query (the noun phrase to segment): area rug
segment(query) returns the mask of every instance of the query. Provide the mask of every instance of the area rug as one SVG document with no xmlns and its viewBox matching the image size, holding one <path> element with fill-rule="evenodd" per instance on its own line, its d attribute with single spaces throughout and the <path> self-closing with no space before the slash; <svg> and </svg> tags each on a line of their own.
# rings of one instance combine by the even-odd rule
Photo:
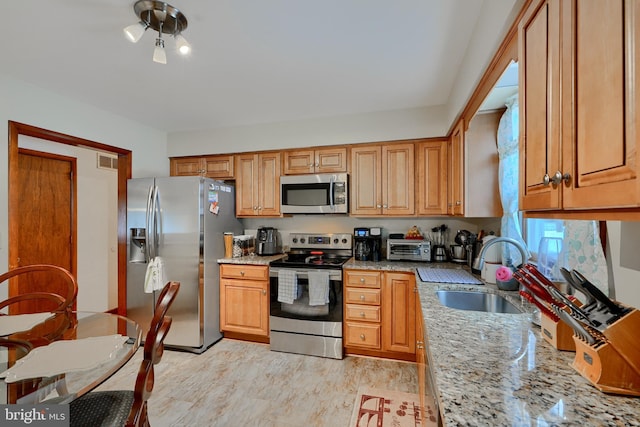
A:
<svg viewBox="0 0 640 427">
<path fill-rule="evenodd" d="M 426 423 L 423 423 L 419 396 L 415 394 L 364 387 L 359 387 L 349 427 L 437 427 L 437 419 L 433 402 L 427 402 L 426 415 Z"/>
</svg>

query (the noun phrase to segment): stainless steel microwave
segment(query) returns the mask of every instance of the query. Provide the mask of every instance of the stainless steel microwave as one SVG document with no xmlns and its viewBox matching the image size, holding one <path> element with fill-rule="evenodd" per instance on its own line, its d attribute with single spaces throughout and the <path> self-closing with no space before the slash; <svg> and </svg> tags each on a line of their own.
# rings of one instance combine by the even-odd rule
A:
<svg viewBox="0 0 640 427">
<path fill-rule="evenodd" d="M 336 213 L 348 213 L 349 200 L 348 195 L 348 173 L 334 174 L 289 175 L 280 177 L 281 214 L 313 214 Z"/>
</svg>

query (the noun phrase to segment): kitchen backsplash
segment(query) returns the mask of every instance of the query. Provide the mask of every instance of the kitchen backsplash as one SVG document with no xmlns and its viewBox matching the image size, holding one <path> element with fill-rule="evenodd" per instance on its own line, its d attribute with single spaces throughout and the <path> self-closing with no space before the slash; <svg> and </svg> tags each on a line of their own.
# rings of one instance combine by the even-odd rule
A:
<svg viewBox="0 0 640 427">
<path fill-rule="evenodd" d="M 285 218 L 246 218 L 241 220 L 245 228 L 245 234 L 254 234 L 259 226 L 269 226 L 278 228 L 285 242 L 288 234 L 294 232 L 348 233 L 352 234 L 355 227 L 383 227 L 383 238 L 387 238 L 390 233 L 405 233 L 414 225 L 418 227 L 423 236 L 428 236 L 431 228 L 445 224 L 449 227 L 448 243 L 452 244 L 457 230 L 466 229 L 475 233 L 484 228 L 485 232 L 493 231 L 499 235 L 500 225 L 500 218 L 452 218 L 448 217 L 430 218 L 360 218 L 338 215 L 296 215 Z"/>
</svg>

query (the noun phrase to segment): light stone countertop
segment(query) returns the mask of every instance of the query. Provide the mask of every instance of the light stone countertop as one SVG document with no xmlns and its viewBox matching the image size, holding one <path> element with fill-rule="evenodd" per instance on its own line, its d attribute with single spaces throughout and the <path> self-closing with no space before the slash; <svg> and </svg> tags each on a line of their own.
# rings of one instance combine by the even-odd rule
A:
<svg viewBox="0 0 640 427">
<path fill-rule="evenodd" d="M 278 255 L 261 256 L 257 255 L 253 255 L 245 256 L 237 258 L 222 258 L 217 260 L 218 264 L 230 264 L 253 265 L 269 265 L 270 262 L 283 258 L 286 255 L 282 254 L 276 254 Z"/>
<path fill-rule="evenodd" d="M 503 314 L 458 310 L 445 307 L 438 300 L 435 291 L 441 289 L 467 290 L 501 294 L 528 312 L 532 310 L 529 304 L 522 305 L 518 292 L 505 292 L 490 284 L 480 285 L 442 284 L 421 282 L 417 273 L 416 278 L 424 321 L 429 363 L 435 385 L 435 393 L 445 426 L 640 426 L 640 398 L 608 395 L 599 391 L 570 366 L 576 353 L 557 351 L 540 336 L 540 328 L 530 323 L 530 314 Z M 452 263 L 420 263 L 385 261 L 379 263 L 350 260 L 343 268 L 401 271 L 415 271 L 415 267 L 454 268 L 468 268 Z"/>
</svg>

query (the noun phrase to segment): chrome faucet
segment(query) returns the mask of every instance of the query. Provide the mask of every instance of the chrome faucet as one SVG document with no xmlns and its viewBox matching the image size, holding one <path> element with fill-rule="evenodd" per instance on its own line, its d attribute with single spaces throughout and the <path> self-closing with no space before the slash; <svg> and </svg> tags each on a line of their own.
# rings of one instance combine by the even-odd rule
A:
<svg viewBox="0 0 640 427">
<path fill-rule="evenodd" d="M 512 238 L 504 237 L 498 237 L 488 241 L 482 246 L 480 251 L 473 265 L 473 269 L 478 270 L 483 270 L 485 253 L 488 248 L 494 244 L 502 242 L 506 243 L 510 243 L 514 245 L 520 252 L 523 265 L 530 257 L 530 255 L 525 247 L 518 241 Z"/>
</svg>

